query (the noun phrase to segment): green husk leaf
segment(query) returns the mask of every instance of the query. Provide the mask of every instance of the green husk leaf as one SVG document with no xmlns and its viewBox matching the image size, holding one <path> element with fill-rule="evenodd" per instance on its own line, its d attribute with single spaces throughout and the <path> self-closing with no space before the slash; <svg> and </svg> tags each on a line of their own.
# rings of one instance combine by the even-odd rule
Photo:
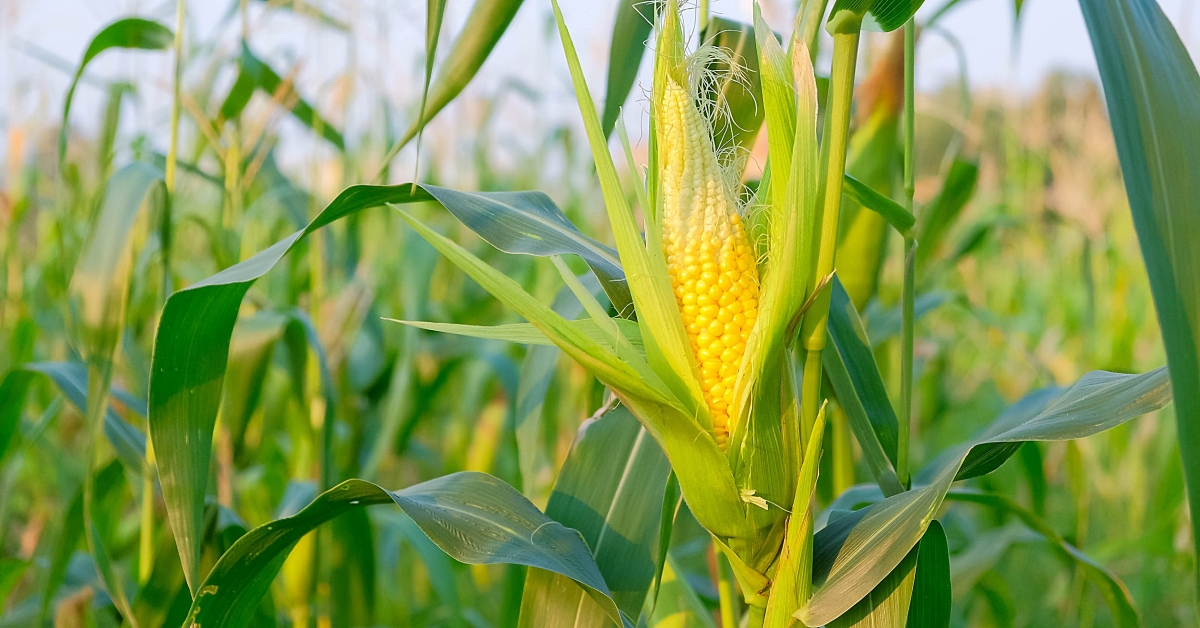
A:
<svg viewBox="0 0 1200 628">
<path fill-rule="evenodd" d="M 648 362 L 689 415 L 697 417 L 706 428 L 710 421 L 699 386 L 698 367 L 695 363 L 668 277 L 665 257 L 653 232 L 649 233 L 649 241 L 644 242 L 622 188 L 572 41 L 557 1 L 553 0 L 558 28 L 596 168 L 610 223 L 628 282 L 646 346 Z M 663 20 L 678 22 L 677 7 L 672 6 L 663 11 Z M 664 33 L 676 30 L 665 26 Z"/>
<path fill-rule="evenodd" d="M 843 193 L 851 199 L 881 216 L 902 235 L 907 236 L 916 222 L 916 218 L 902 206 L 889 198 L 877 192 L 848 173 L 844 177 Z"/>
</svg>

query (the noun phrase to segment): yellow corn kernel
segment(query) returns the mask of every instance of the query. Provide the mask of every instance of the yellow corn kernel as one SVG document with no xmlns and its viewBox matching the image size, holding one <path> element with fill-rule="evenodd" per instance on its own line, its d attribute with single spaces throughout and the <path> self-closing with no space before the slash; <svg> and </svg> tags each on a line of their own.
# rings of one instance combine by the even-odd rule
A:
<svg viewBox="0 0 1200 628">
<path fill-rule="evenodd" d="M 668 271 L 686 330 L 701 370 L 701 388 L 711 415 L 716 439 L 723 450 L 736 417 L 729 414 L 735 410 L 735 385 L 748 338 L 757 317 L 758 283 L 756 260 L 733 196 L 725 187 L 707 124 L 685 88 L 668 78 L 659 116 L 659 142 L 663 204 L 663 245 L 668 264 Z"/>
</svg>

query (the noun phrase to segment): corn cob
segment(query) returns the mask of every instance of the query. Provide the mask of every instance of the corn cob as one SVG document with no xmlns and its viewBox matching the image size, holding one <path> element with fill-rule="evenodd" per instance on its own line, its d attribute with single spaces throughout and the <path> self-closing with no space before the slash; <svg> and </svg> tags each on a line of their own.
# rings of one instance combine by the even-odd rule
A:
<svg viewBox="0 0 1200 628">
<path fill-rule="evenodd" d="M 663 245 L 672 286 L 701 375 L 701 388 L 711 416 L 715 438 L 723 449 L 736 417 L 734 390 L 748 338 L 757 318 L 759 290 L 756 260 L 734 198 L 724 183 L 707 123 L 685 88 L 668 77 L 659 119 L 663 213 Z"/>
</svg>

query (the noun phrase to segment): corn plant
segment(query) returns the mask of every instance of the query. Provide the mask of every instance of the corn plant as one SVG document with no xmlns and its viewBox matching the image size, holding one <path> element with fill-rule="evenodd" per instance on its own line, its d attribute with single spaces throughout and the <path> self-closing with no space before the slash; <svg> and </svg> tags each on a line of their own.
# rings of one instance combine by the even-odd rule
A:
<svg viewBox="0 0 1200 628">
<path fill-rule="evenodd" d="M 247 1 L 238 4 L 244 32 L 236 52 L 216 61 L 236 74 L 227 95 L 183 92 L 185 1 L 178 0 L 175 28 L 134 17 L 104 27 L 87 48 L 66 95 L 55 155 L 64 216 L 96 205 L 70 276 L 59 288 L 61 329 L 41 333 L 56 361 L 33 361 L 36 305 L 0 304 L 0 318 L 21 311 L 0 391 L 0 461 L 16 471 L 47 455 L 63 462 L 56 488 L 70 497 L 36 559 L 0 560 L 0 602 L 13 590 L 26 592 L 0 625 L 69 624 L 160 626 L 338 625 L 703 626 L 949 626 L 969 623 L 955 586 L 972 554 L 1043 541 L 1072 568 L 1071 586 L 1096 588 L 1115 626 L 1142 626 L 1135 598 L 1118 574 L 1045 517 L 1045 469 L 1038 444 L 1094 436 L 1175 402 L 1183 475 L 1194 494 L 1197 333 L 1190 174 L 1198 74 L 1170 25 L 1151 0 L 1080 0 L 1100 65 L 1121 165 L 1169 364 L 1141 374 L 1091 371 L 1070 385 L 1025 390 L 984 428 L 964 439 L 960 427 L 984 422 L 960 409 L 947 413 L 959 431 L 923 435 L 918 399 L 923 369 L 917 320 L 952 298 L 932 288 L 978 252 L 987 232 L 973 232 L 949 252 L 946 241 L 981 172 L 953 139 L 940 193 L 919 204 L 914 69 L 920 1 L 805 0 L 783 38 L 770 29 L 756 3 L 752 25 L 683 10 L 678 0 L 619 3 L 603 108 L 596 107 L 563 11 L 551 2 L 606 219 L 597 228 L 580 209 L 540 191 L 455 190 L 437 177 L 389 186 L 392 159 L 414 139 L 419 156 L 426 125 L 466 87 L 523 3 L 479 1 L 442 64 L 435 63 L 447 3 L 427 2 L 422 89 L 406 132 L 386 139 L 379 160 L 361 160 L 325 109 L 253 46 Z M 118 47 L 175 57 L 169 149 L 111 171 L 113 127 L 101 143 L 95 191 L 85 191 L 67 139 L 72 98 L 90 60 Z M 337 152 L 348 185 L 323 207 L 278 171 L 267 141 L 244 137 L 256 93 Z M 621 114 L 646 49 L 651 53 L 646 167 L 638 165 Z M 891 48 L 856 87 L 863 28 L 894 32 Z M 1006 493 L 1001 468 L 1015 455 L 1029 474 L 1033 507 Z M 83 435 L 61 446 L 47 427 L 74 406 Z M 981 532 L 961 523 L 967 505 L 1013 523 Z M 220 210 L 206 218 L 179 189 L 190 176 Z M 199 131 L 192 161 L 182 158 L 178 129 L 184 108 Z M 325 28 L 347 31 L 342 21 L 300 3 L 281 3 Z M 829 77 L 813 69 L 822 29 L 834 43 Z M 364 246 L 381 261 L 383 278 L 365 282 L 357 266 Z M 413 443 L 420 423 L 445 437 L 436 452 Z M 1087 462 L 1072 442 L 1063 451 L 1073 480 Z M 759 177 L 746 155 L 764 131 L 766 149 Z M 968 588 L 982 591 L 999 572 L 980 568 Z M 0 495 L 0 544 L 8 522 L 8 494 Z M 45 410 L 36 422 L 22 416 L 35 399 Z M 576 432 L 556 415 L 587 415 Z M 54 597 L 75 582 L 87 583 L 69 598 Z M 951 0 L 923 26 L 931 34 Z M 881 311 L 884 292 L 896 295 L 894 310 Z M 116 114 L 126 88 L 111 90 Z M 179 233 L 204 233 L 203 247 Z"/>
</svg>

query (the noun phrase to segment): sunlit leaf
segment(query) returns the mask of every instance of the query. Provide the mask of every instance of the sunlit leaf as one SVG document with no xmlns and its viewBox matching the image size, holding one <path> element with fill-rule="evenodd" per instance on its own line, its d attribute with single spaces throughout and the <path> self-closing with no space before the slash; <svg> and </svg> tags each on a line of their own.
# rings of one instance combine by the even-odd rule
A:
<svg viewBox="0 0 1200 628">
<path fill-rule="evenodd" d="M 431 201 L 445 188 L 405 185 L 390 186 L 352 186 L 341 193 L 309 225 L 250 258 L 170 296 L 163 310 L 156 336 L 149 390 L 149 422 L 168 517 L 176 534 L 180 554 L 190 586 L 199 584 L 199 544 L 202 508 L 207 488 L 213 431 L 221 395 L 230 339 L 242 299 L 252 284 L 275 266 L 302 238 L 332 222 L 361 210 L 386 204 Z M 489 194 L 455 194 L 452 199 L 472 199 L 486 204 Z M 504 195 L 503 201 L 512 205 L 520 196 Z"/>
<path fill-rule="evenodd" d="M 393 492 L 362 480 L 348 480 L 324 493 L 295 515 L 260 526 L 240 538 L 221 558 L 199 588 L 188 616 L 188 625 L 217 625 L 235 628 L 245 626 L 292 548 L 304 535 L 341 514 L 364 506 L 392 502 L 406 513 L 437 546 L 457 560 L 472 564 L 512 563 L 536 567 L 567 576 L 579 583 L 615 623 L 622 620 L 605 581 L 578 533 L 546 517 L 515 490 L 490 475 L 473 472 L 459 472 Z"/>
</svg>

